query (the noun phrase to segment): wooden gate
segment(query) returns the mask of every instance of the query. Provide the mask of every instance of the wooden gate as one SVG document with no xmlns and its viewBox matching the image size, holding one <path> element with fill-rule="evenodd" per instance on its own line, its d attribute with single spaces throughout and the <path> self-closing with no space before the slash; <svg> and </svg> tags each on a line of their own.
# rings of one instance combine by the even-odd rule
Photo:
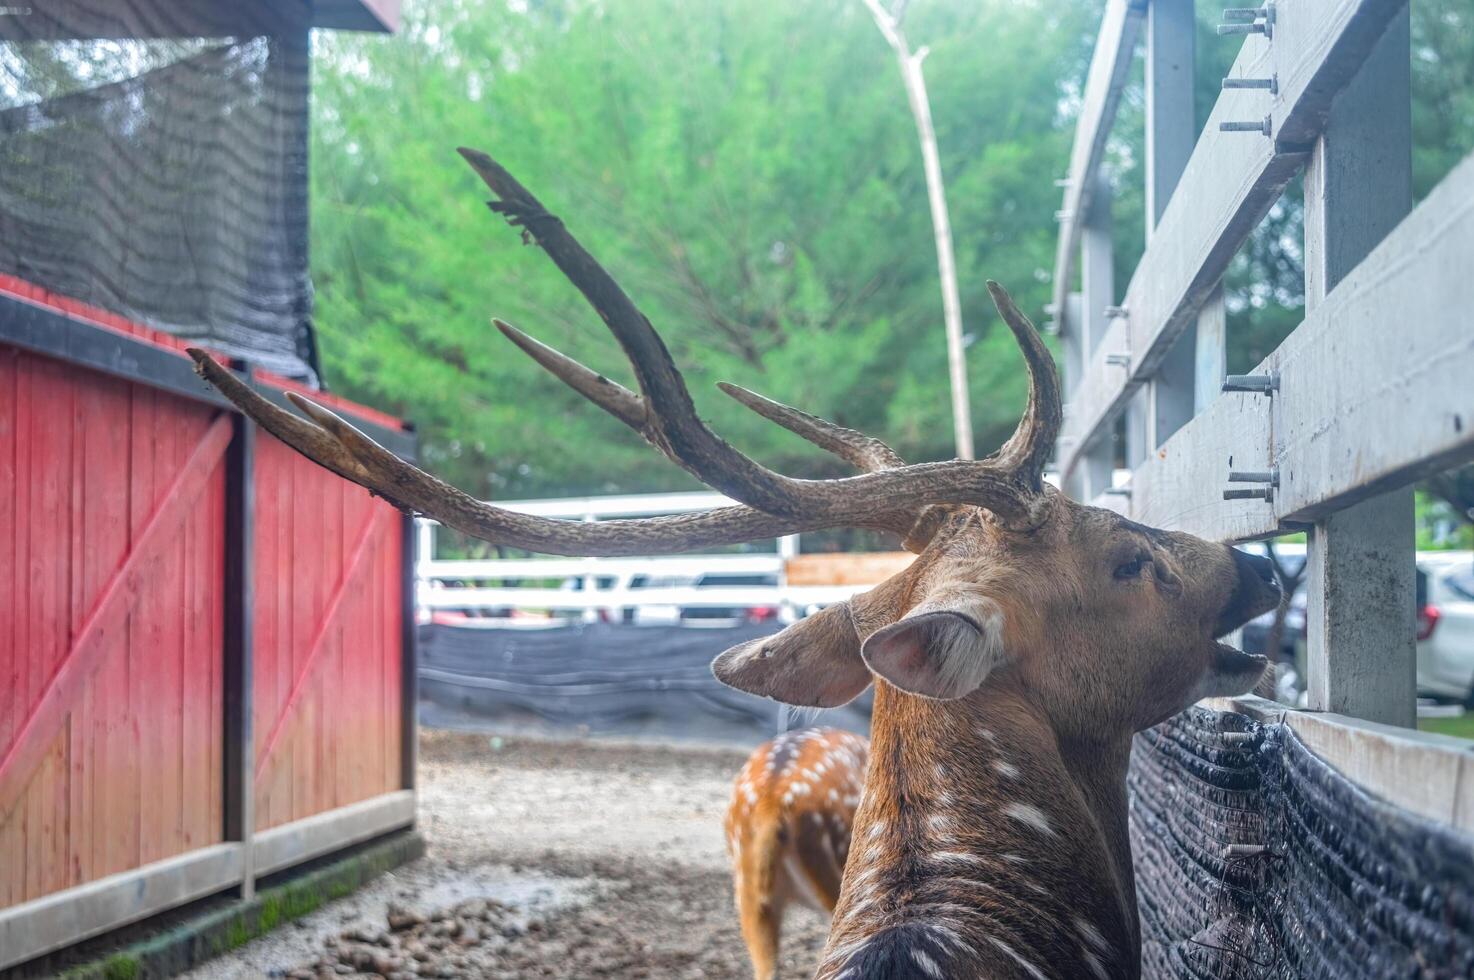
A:
<svg viewBox="0 0 1474 980">
<path fill-rule="evenodd" d="M 257 877 L 413 823 L 413 696 L 412 537 L 408 519 L 369 493 L 304 460 L 245 420 L 195 376 L 179 341 L 12 279 L 0 280 L 0 969 L 172 906 L 230 888 L 249 894 Z M 401 454 L 414 454 L 413 439 L 395 419 L 315 392 Z M 285 405 L 286 379 L 245 372 L 259 392 Z"/>
</svg>

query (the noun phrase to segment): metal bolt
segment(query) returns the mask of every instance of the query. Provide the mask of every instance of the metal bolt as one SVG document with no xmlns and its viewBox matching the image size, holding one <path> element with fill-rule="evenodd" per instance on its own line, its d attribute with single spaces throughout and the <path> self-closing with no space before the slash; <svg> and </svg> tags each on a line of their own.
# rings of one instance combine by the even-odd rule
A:
<svg viewBox="0 0 1474 980">
<path fill-rule="evenodd" d="M 1223 500 L 1251 499 L 1262 499 L 1268 502 L 1273 502 L 1273 487 L 1269 486 L 1241 489 L 1231 489 L 1223 491 Z"/>
<path fill-rule="evenodd" d="M 1216 27 L 1218 35 L 1248 34 L 1257 33 L 1267 35 L 1269 30 L 1267 23 L 1243 23 L 1221 24 Z"/>
<path fill-rule="evenodd" d="M 1254 132 L 1261 133 L 1266 136 L 1272 136 L 1272 123 L 1271 116 L 1267 115 L 1260 122 L 1242 121 L 1228 121 L 1220 122 L 1219 127 L 1220 132 Z"/>
<path fill-rule="evenodd" d="M 1054 214 L 1054 220 L 1057 222 L 1064 222 L 1070 220 L 1074 214 L 1070 211 L 1066 210 L 1057 210 Z"/>
<path fill-rule="evenodd" d="M 1132 494 L 1130 486 L 1114 486 L 1105 489 L 1103 492 L 1105 495 L 1118 496 L 1130 498 Z"/>
<path fill-rule="evenodd" d="M 1225 392 L 1245 392 L 1269 394 L 1279 390 L 1279 377 L 1277 373 L 1273 372 L 1266 375 L 1230 375 L 1225 378 L 1221 390 Z"/>
<path fill-rule="evenodd" d="M 1223 742 L 1230 745 L 1248 744 L 1254 742 L 1257 737 L 1254 733 L 1248 732 L 1226 732 L 1221 737 Z"/>
<path fill-rule="evenodd" d="M 1223 78 L 1221 86 L 1223 90 L 1243 89 L 1266 90 L 1273 95 L 1278 94 L 1277 73 L 1269 78 Z"/>
<path fill-rule="evenodd" d="M 1109 354 L 1104 358 L 1107 365 L 1130 366 L 1130 354 L 1118 353 L 1120 354 Z"/>
<path fill-rule="evenodd" d="M 1126 307 L 1117 305 L 1109 305 L 1103 308 L 1103 315 L 1110 319 L 1126 317 L 1128 312 Z"/>
<path fill-rule="evenodd" d="M 1063 178 L 1054 179 L 1054 186 L 1061 188 L 1073 187 L 1074 181 L 1072 177 L 1065 177 Z"/>
<path fill-rule="evenodd" d="M 1223 860 L 1228 860 L 1257 857 L 1267 853 L 1268 847 L 1262 844 L 1229 844 L 1224 849 L 1222 854 Z"/>
<path fill-rule="evenodd" d="M 1228 8 L 1223 11 L 1222 19 L 1227 22 L 1254 21 L 1267 16 L 1268 10 L 1264 7 L 1257 8 Z"/>
<path fill-rule="evenodd" d="M 1279 470 L 1275 467 L 1267 471 L 1230 471 L 1228 475 L 1228 483 L 1246 483 L 1267 484 L 1275 487 L 1279 487 Z"/>
</svg>

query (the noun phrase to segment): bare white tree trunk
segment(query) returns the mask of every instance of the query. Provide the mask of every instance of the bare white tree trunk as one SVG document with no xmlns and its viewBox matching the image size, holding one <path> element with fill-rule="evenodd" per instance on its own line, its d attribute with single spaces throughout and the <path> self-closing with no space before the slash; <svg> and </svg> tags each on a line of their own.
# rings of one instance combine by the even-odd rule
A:
<svg viewBox="0 0 1474 980">
<path fill-rule="evenodd" d="M 893 13 L 885 11 L 878 0 L 864 0 L 884 38 L 896 53 L 909 103 L 917 128 L 922 154 L 933 226 L 942 295 L 951 389 L 956 453 L 962 460 L 975 458 L 962 334 L 961 312 L 952 237 L 934 128 L 921 65 L 930 50 L 924 46 L 912 53 L 901 27 L 907 0 L 898 0 Z"/>
</svg>

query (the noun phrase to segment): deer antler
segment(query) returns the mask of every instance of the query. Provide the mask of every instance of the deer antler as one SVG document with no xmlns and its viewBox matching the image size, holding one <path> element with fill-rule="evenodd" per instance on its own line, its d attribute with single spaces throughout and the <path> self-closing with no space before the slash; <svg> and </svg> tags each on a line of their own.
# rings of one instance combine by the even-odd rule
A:
<svg viewBox="0 0 1474 980">
<path fill-rule="evenodd" d="M 590 523 L 533 518 L 481 502 L 394 456 L 337 415 L 299 396 L 289 396 L 311 421 L 305 421 L 266 401 L 200 350 L 191 350 L 198 372 L 271 433 L 328 468 L 407 509 L 412 508 L 477 537 L 540 552 L 574 555 L 653 554 L 842 526 L 885 528 L 909 536 L 908 546 L 924 546 L 940 512 L 955 504 L 986 507 L 1003 526 L 1029 531 L 1042 522 L 1047 499 L 1042 489 L 1042 470 L 1062 419 L 1059 389 L 1053 361 L 1033 327 L 998 284 L 988 283 L 995 302 L 1021 347 L 1031 377 L 1029 404 L 1016 431 L 1000 451 L 986 460 L 907 465 L 884 443 L 729 384 L 721 389 L 751 409 L 855 465 L 863 474 L 838 480 L 800 480 L 768 470 L 721 439 L 699 419 L 683 379 L 658 333 L 614 280 L 542 204 L 488 155 L 463 148 L 460 152 L 498 197 L 489 205 L 538 243 L 600 315 L 630 359 L 640 388 L 639 395 L 497 320 L 498 329 L 543 367 L 633 429 L 697 478 L 747 505 L 673 517 Z"/>
</svg>

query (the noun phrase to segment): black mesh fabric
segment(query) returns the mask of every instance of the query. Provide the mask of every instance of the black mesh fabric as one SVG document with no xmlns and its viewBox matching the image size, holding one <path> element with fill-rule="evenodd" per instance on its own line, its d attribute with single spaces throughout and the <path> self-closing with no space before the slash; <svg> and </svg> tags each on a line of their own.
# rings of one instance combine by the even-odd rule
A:
<svg viewBox="0 0 1474 980">
<path fill-rule="evenodd" d="M 1366 793 L 1310 752 L 1288 727 L 1257 724 L 1242 716 L 1195 708 L 1136 738 L 1130 777 L 1131 829 L 1143 939 L 1143 976 L 1150 978 L 1180 977 L 1256 980 L 1263 978 L 1474 978 L 1474 839 L 1433 824 Z M 1232 844 L 1264 845 L 1261 854 L 1229 856 L 1225 849 Z M 1247 741 L 1223 738 L 1229 732 L 1251 735 Z"/>
<path fill-rule="evenodd" d="M 431 625 L 421 627 L 419 642 L 420 695 L 428 702 L 493 719 L 510 711 L 528 712 L 557 725 L 584 725 L 596 731 L 616 731 L 632 722 L 663 723 L 672 730 L 695 731 L 714 722 L 749 726 L 753 732 L 772 732 L 776 703 L 734 690 L 717 681 L 709 668 L 712 658 L 728 647 L 777 631 L 775 623 L 722 628 L 623 625 L 595 623 L 544 629 L 505 629 Z M 868 726 L 868 695 L 844 707 L 823 712 L 794 711 L 795 724 L 818 722 L 865 732 Z"/>
<path fill-rule="evenodd" d="M 251 361 L 278 373 L 315 383 L 307 260 L 306 153 L 309 63 L 305 4 L 155 0 L 28 0 L 0 17 L 0 272 Z"/>
</svg>

